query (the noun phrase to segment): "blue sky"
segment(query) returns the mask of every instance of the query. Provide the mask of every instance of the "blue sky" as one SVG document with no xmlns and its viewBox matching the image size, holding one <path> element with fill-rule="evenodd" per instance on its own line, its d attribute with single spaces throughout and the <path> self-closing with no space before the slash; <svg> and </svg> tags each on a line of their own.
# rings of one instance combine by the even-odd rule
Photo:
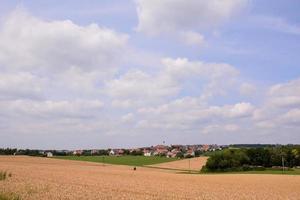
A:
<svg viewBox="0 0 300 200">
<path fill-rule="evenodd" d="M 39 148 L 81 148 L 126 147 L 150 145 L 160 143 L 164 140 L 170 143 L 300 143 L 300 103 L 300 59 L 298 55 L 300 51 L 300 15 L 298 11 L 300 2 L 296 0 L 233 0 L 191 1 L 176 0 L 152 1 L 140 0 L 102 1 L 0 1 L 0 109 L 0 120 L 1 136 L 8 139 L 0 141 L 0 146 Z"/>
</svg>

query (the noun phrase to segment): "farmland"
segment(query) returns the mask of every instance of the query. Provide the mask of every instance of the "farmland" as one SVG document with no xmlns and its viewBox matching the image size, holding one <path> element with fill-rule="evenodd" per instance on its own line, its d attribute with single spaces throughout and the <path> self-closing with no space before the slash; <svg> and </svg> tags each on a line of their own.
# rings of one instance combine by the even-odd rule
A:
<svg viewBox="0 0 300 200">
<path fill-rule="evenodd" d="M 201 168 L 205 165 L 206 162 L 208 157 L 195 157 L 197 158 L 183 159 L 171 162 L 167 162 L 158 164 L 151 165 L 151 167 L 166 169 L 170 169 L 182 171 L 182 170 L 187 171 L 191 170 L 195 172 L 199 172 Z"/>
<path fill-rule="evenodd" d="M 274 175 L 234 174 L 218 174 L 208 175 L 180 174 L 175 171 L 140 167 L 134 172 L 131 166 L 102 164 L 94 162 L 85 162 L 69 160 L 42 158 L 38 157 L 16 156 L 0 156 L 0 170 L 9 172 L 13 175 L 6 180 L 0 182 L 0 193 L 14 193 L 20 196 L 21 200 L 38 199 L 127 199 L 234 199 L 299 199 L 300 176 L 288 175 L 290 176 Z"/>
<path fill-rule="evenodd" d="M 175 158 L 170 158 L 155 156 L 148 157 L 142 156 L 58 156 L 54 158 L 72 160 L 85 161 L 102 163 L 120 165 L 138 166 L 151 165 L 156 164 L 173 161 L 178 160 Z"/>
</svg>

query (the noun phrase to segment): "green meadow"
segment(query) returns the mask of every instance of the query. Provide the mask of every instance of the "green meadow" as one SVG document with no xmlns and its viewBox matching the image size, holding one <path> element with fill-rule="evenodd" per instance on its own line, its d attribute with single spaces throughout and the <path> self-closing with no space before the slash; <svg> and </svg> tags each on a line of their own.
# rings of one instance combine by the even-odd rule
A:
<svg viewBox="0 0 300 200">
<path fill-rule="evenodd" d="M 155 156 L 146 157 L 144 156 L 56 156 L 52 158 L 71 160 L 86 161 L 93 162 L 111 164 L 121 165 L 138 166 L 151 165 L 156 164 L 173 161 L 178 160 L 177 158 L 170 158 Z"/>
</svg>

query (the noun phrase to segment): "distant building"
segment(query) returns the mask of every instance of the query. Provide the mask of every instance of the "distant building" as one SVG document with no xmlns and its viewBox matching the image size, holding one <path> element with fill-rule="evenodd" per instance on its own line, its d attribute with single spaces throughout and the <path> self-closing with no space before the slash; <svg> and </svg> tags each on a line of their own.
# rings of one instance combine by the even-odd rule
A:
<svg viewBox="0 0 300 200">
<path fill-rule="evenodd" d="M 176 157 L 177 154 L 181 152 L 180 150 L 176 149 L 172 149 L 171 152 L 172 153 L 168 155 L 173 158 Z"/>
<path fill-rule="evenodd" d="M 194 157 L 195 156 L 195 152 L 191 149 L 187 151 L 184 155 L 184 157 L 190 156 Z"/>
<path fill-rule="evenodd" d="M 201 150 L 204 151 L 208 151 L 210 147 L 208 146 L 210 145 L 203 145 Z"/>
<path fill-rule="evenodd" d="M 120 149 L 118 149 L 114 151 L 115 153 L 115 155 L 120 156 L 124 155 L 124 150 Z"/>
<path fill-rule="evenodd" d="M 150 150 L 144 149 L 143 151 L 143 155 L 148 157 L 149 156 L 153 155 L 152 154 Z"/>
<path fill-rule="evenodd" d="M 75 150 L 74 152 L 73 150 L 73 155 L 77 155 L 78 156 L 82 155 L 83 151 L 84 150 Z"/>
<path fill-rule="evenodd" d="M 91 151 L 91 155 L 95 155 L 99 153 L 99 150 L 97 149 L 92 149 Z"/>
<path fill-rule="evenodd" d="M 167 152 L 167 155 L 165 155 L 169 158 L 175 158 L 177 153 L 174 151 L 170 151 L 172 152 Z"/>
<path fill-rule="evenodd" d="M 49 157 L 53 157 L 53 153 L 51 152 L 46 152 L 46 156 Z"/>
<path fill-rule="evenodd" d="M 109 155 L 113 156 L 114 154 L 115 156 L 115 151 L 112 149 L 109 151 Z"/>
</svg>

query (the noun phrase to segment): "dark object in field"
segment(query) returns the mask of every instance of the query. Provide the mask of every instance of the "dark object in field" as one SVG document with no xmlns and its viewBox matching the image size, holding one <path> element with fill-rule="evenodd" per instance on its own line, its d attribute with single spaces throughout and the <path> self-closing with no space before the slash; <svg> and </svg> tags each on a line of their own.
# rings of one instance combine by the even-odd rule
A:
<svg viewBox="0 0 300 200">
<path fill-rule="evenodd" d="M 136 168 L 136 167 L 134 167 L 133 169 L 135 172 Z"/>
</svg>

